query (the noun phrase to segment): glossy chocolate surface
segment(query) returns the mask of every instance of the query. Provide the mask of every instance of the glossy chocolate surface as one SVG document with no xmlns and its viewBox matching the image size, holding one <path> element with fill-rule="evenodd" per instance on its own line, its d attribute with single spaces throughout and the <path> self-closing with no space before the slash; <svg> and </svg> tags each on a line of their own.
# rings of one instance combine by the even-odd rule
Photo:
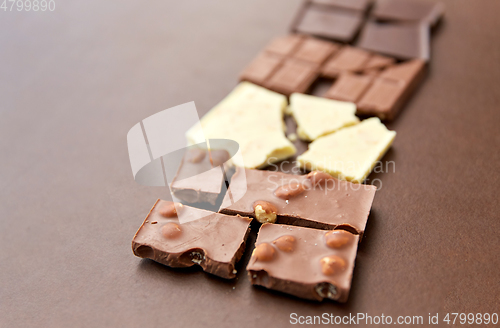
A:
<svg viewBox="0 0 500 328">
<path fill-rule="evenodd" d="M 243 185 L 239 180 L 246 178 L 246 192 L 241 199 L 232 204 L 227 196 L 223 202 L 220 212 L 230 214 L 237 214 L 255 217 L 253 205 L 256 201 L 267 201 L 276 207 L 278 216 L 277 223 L 281 223 L 325 229 L 343 228 L 356 233 L 363 233 L 368 217 L 375 193 L 376 187 L 368 185 L 356 184 L 331 178 L 326 183 L 322 183 L 312 186 L 310 179 L 305 175 L 294 175 L 277 172 L 254 170 L 247 170 L 237 169 L 228 188 L 229 192 L 234 192 Z M 284 186 L 289 186 L 295 184 L 305 185 L 304 191 L 288 197 L 278 197 L 275 192 Z M 292 191 L 298 188 L 291 186 Z"/>
<path fill-rule="evenodd" d="M 172 202 L 162 200 L 158 200 L 155 204 L 132 240 L 132 248 L 135 255 L 144 258 L 148 258 L 171 267 L 187 267 L 198 265 L 205 271 L 227 279 L 236 277 L 235 265 L 242 255 L 245 249 L 245 244 L 249 231 L 250 219 L 238 216 L 230 216 L 206 211 L 187 206 L 181 206 L 177 214 L 189 222 L 182 223 L 175 215 L 174 217 L 162 215 L 162 209 L 171 208 Z"/>
<path fill-rule="evenodd" d="M 354 267 L 359 236 L 343 231 L 329 231 L 275 224 L 263 224 L 259 230 L 255 249 L 247 267 L 252 284 L 259 285 L 303 298 L 317 300 L 327 298 L 341 302 L 345 302 L 349 294 Z"/>
</svg>

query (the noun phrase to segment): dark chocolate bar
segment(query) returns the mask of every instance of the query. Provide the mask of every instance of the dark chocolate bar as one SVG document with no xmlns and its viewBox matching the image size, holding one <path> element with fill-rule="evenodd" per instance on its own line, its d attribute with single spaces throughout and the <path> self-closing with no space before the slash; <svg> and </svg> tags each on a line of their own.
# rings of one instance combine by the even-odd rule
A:
<svg viewBox="0 0 500 328">
<path fill-rule="evenodd" d="M 409 0 L 402 1 L 400 0 L 377 0 L 371 16 L 379 20 L 388 21 L 425 22 L 435 26 L 443 15 L 444 11 L 444 7 L 443 3 L 435 3 L 427 1 Z"/>
<path fill-rule="evenodd" d="M 132 248 L 135 255 L 142 258 L 148 258 L 171 267 L 190 267 L 198 264 L 205 271 L 223 278 L 230 279 L 236 276 L 235 264 L 240 260 L 245 248 L 245 244 L 250 228 L 251 219 L 239 216 L 228 216 L 199 209 L 168 201 L 158 200 L 153 207 L 132 240 Z"/>
<path fill-rule="evenodd" d="M 403 60 L 414 59 L 418 58 L 426 61 L 430 59 L 430 30 L 429 25 L 425 23 L 413 24 L 393 24 L 372 21 L 367 22 L 356 44 L 358 47 L 390 56 Z"/>
<path fill-rule="evenodd" d="M 238 168 L 233 177 L 219 212 L 233 215 L 237 214 L 254 217 L 260 222 L 280 223 L 324 229 L 342 228 L 361 235 L 365 228 L 368 217 L 376 190 L 375 186 L 353 183 L 335 179 L 326 173 L 314 171 L 306 175 L 295 175 L 278 172 L 254 170 Z M 232 192 L 242 194 L 238 189 L 246 186 L 246 193 L 237 201 L 232 204 L 229 196 Z"/>
<path fill-rule="evenodd" d="M 342 302 L 347 301 L 351 285 L 359 237 L 346 231 L 338 230 L 329 231 L 272 224 L 263 224 L 259 231 L 254 251 L 247 267 L 251 283 L 296 296 L 302 298 L 321 301 L 326 298 Z"/>
<path fill-rule="evenodd" d="M 297 24 L 292 31 L 327 38 L 343 42 L 350 42 L 354 39 L 362 25 L 364 19 L 363 16 L 363 12 L 358 11 L 346 10 L 334 7 L 327 7 L 311 4 L 304 7 L 304 11 L 300 15 L 302 16 L 297 20 Z"/>
</svg>

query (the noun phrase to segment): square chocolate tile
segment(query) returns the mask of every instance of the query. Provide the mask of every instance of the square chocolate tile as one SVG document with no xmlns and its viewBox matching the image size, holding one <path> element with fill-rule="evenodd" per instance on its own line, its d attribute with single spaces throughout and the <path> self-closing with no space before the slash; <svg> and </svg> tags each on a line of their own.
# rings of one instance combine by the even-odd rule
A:
<svg viewBox="0 0 500 328">
<path fill-rule="evenodd" d="M 345 46 L 335 55 L 327 61 L 324 65 L 322 69 L 322 75 L 329 78 L 333 78 L 337 77 L 340 73 L 345 71 L 352 72 L 356 72 L 361 71 L 370 58 L 372 54 L 362 49 L 352 47 L 348 46 Z"/>
<path fill-rule="evenodd" d="M 303 60 L 317 64 L 321 64 L 329 57 L 340 49 L 340 45 L 335 43 L 325 41 L 314 38 L 307 38 L 302 42 L 300 46 L 297 50 L 293 55 L 294 58 Z"/>
<path fill-rule="evenodd" d="M 278 70 L 270 79 L 267 84 L 267 87 L 272 90 L 288 96 L 294 92 L 301 93 L 305 93 L 316 79 L 318 74 L 318 65 L 301 60 L 291 58 L 284 61 L 283 65 Z"/>
<path fill-rule="evenodd" d="M 279 67 L 284 59 L 283 56 L 268 52 L 262 52 L 250 63 L 240 75 L 240 81 L 248 81 L 262 86 Z"/>
<path fill-rule="evenodd" d="M 325 97 L 328 98 L 343 101 L 355 102 L 359 100 L 363 94 L 365 92 L 372 82 L 374 77 L 369 75 L 361 75 L 349 73 L 346 72 L 341 74 L 337 80 L 334 83 L 330 89 L 326 92 Z"/>
<path fill-rule="evenodd" d="M 361 12 L 338 9 L 325 9 L 324 7 L 311 5 L 305 9 L 302 17 L 297 24 L 295 28 L 297 32 L 328 38 L 344 42 L 351 42 L 357 34 L 363 22 L 363 13 Z"/>
<path fill-rule="evenodd" d="M 370 21 L 365 26 L 360 36 L 356 46 L 372 51 L 405 60 L 417 58 L 429 60 L 430 56 L 430 29 L 428 24 L 406 24 L 382 23 Z"/>
</svg>

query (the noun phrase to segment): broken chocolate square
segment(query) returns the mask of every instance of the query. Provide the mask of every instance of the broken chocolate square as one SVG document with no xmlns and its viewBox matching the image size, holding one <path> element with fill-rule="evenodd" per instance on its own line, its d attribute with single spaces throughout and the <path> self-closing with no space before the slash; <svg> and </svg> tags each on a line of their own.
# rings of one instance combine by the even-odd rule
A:
<svg viewBox="0 0 500 328">
<path fill-rule="evenodd" d="M 230 159 L 229 153 L 225 150 L 218 150 L 214 149 L 210 150 L 192 147 L 185 153 L 175 177 L 170 185 L 171 190 L 175 197 L 187 203 L 209 203 L 214 205 L 217 199 L 225 189 L 224 184 L 226 180 L 224 167 L 221 166 Z"/>
<path fill-rule="evenodd" d="M 321 301 L 326 298 L 342 302 L 347 301 L 351 285 L 359 237 L 343 230 L 326 231 L 314 229 L 271 224 L 263 224 L 259 231 L 255 248 L 247 268 L 251 283 L 296 296 L 302 298 Z"/>
<path fill-rule="evenodd" d="M 245 244 L 249 231 L 251 219 L 238 216 L 234 217 L 207 211 L 164 200 L 158 200 L 152 208 L 132 240 L 132 248 L 135 255 L 142 258 L 147 258 L 171 267 L 181 268 L 199 265 L 205 271 L 223 278 L 230 279 L 236 276 L 235 265 L 239 260 L 244 252 Z"/>
</svg>

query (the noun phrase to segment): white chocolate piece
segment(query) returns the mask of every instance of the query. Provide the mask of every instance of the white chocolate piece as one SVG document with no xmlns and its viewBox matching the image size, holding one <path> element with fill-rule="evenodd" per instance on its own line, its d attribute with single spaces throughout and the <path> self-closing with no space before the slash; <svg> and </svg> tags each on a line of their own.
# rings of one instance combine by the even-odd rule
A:
<svg viewBox="0 0 500 328">
<path fill-rule="evenodd" d="M 345 128 L 337 132 L 318 139 L 309 145 L 309 149 L 303 154 L 297 158 L 299 162 L 300 167 L 310 170 L 317 170 L 326 172 L 335 177 L 356 183 L 362 183 L 370 173 L 376 164 L 383 156 L 391 145 L 396 135 L 396 131 L 389 131 L 381 122 L 379 118 L 369 118 L 354 126 Z"/>
<path fill-rule="evenodd" d="M 248 82 L 241 82 L 230 94 L 204 116 L 199 123 L 192 127 L 186 134 L 189 144 L 203 143 L 207 139 L 228 139 L 236 141 L 239 145 L 241 156 L 233 158 L 233 164 L 247 168 L 261 168 L 292 156 L 296 153 L 296 148 L 285 136 L 286 127 L 283 118 L 288 99 L 284 96 Z"/>
<path fill-rule="evenodd" d="M 320 137 L 334 132 L 344 127 L 353 125 L 359 123 L 359 119 L 355 115 L 356 111 L 356 107 L 355 103 L 333 100 L 297 93 L 290 95 L 290 110 L 297 124 L 297 133 L 300 139 L 308 141 L 313 141 Z"/>
</svg>

